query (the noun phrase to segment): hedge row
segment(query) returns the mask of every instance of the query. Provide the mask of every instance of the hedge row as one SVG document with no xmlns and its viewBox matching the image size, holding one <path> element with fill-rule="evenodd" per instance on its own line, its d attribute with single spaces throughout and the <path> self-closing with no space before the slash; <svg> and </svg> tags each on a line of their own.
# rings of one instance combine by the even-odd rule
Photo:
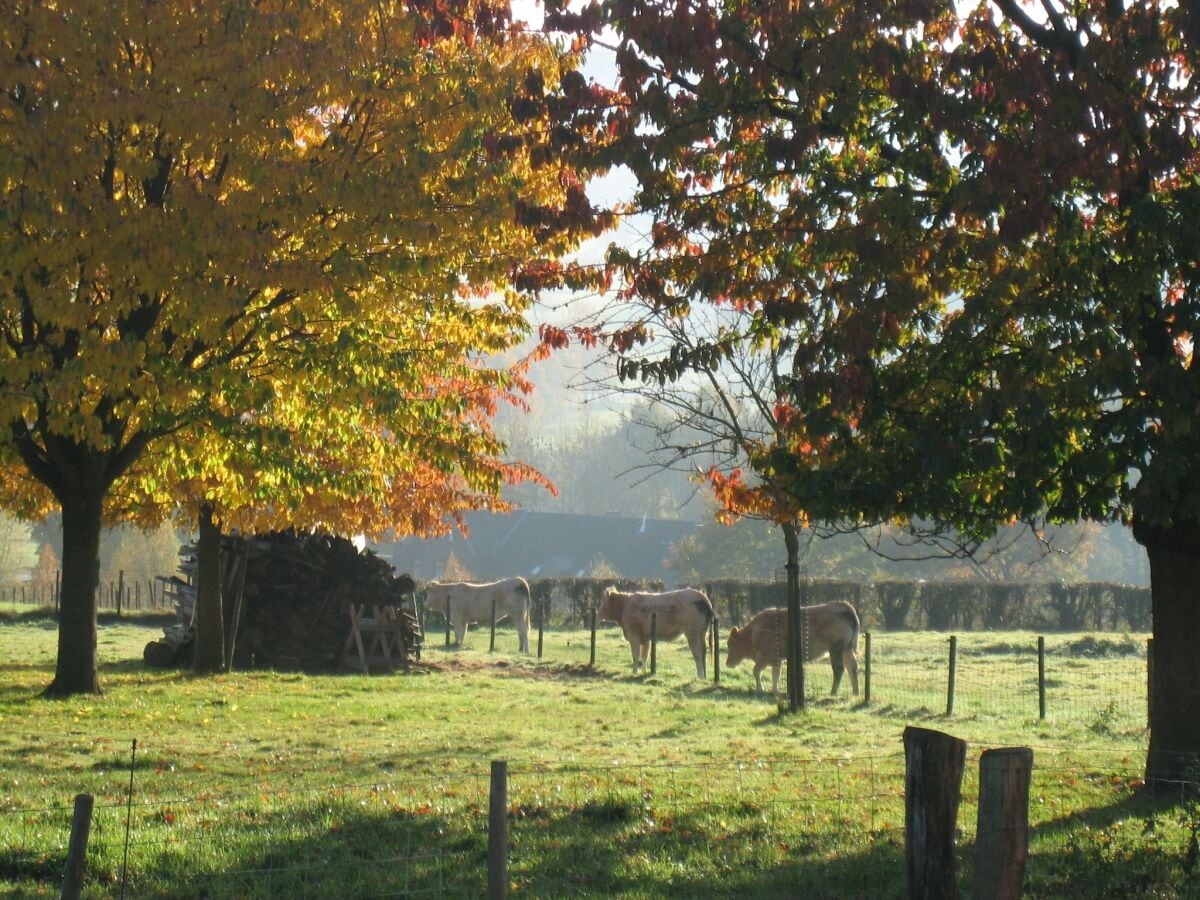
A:
<svg viewBox="0 0 1200 900">
<path fill-rule="evenodd" d="M 890 630 L 923 629 L 946 631 L 993 629 L 1149 631 L 1151 627 L 1150 588 L 1108 583 L 1004 583 L 884 581 L 858 582 L 829 579 L 804 579 L 801 583 L 801 604 L 813 605 L 839 599 L 850 601 L 858 610 L 865 628 Z M 591 608 L 599 607 L 604 591 L 611 585 L 623 590 L 665 590 L 661 581 L 608 578 L 529 578 L 535 624 L 544 613 L 546 625 L 585 625 Z M 720 580 L 698 585 L 708 593 L 722 621 L 738 624 L 765 607 L 786 605 L 785 583 Z"/>
</svg>

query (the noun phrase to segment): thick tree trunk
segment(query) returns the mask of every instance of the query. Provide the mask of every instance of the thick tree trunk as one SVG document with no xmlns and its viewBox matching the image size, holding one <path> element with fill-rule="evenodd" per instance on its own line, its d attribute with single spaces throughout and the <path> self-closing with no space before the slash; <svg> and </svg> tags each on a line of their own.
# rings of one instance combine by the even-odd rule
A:
<svg viewBox="0 0 1200 900">
<path fill-rule="evenodd" d="M 102 506 L 105 489 L 99 488 L 93 491 L 82 490 L 62 501 L 63 550 L 57 662 L 54 679 L 44 693 L 48 696 L 57 697 L 100 692 L 97 671 L 97 610 L 96 589 L 99 579 L 99 550 L 102 521 Z"/>
<path fill-rule="evenodd" d="M 221 540 L 221 527 L 210 504 L 202 504 L 200 508 L 197 549 L 197 588 L 196 635 L 192 671 L 198 674 L 210 674 L 224 670 L 225 644 L 220 560 Z"/>
<path fill-rule="evenodd" d="M 1150 737 L 1146 771 L 1147 781 L 1196 780 L 1200 773 L 1200 652 L 1196 649 L 1200 635 L 1200 593 L 1197 589 L 1195 568 L 1200 549 L 1200 524 L 1187 523 L 1165 528 L 1149 528 L 1135 525 L 1135 535 L 1147 550 L 1151 574 L 1153 635 L 1153 660 L 1149 683 Z"/>
</svg>

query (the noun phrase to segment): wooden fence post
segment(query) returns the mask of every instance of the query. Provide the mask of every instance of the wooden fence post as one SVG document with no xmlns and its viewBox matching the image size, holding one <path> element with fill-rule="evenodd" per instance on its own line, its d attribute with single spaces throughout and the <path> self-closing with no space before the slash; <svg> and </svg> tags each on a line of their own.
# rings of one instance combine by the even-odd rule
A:
<svg viewBox="0 0 1200 900">
<path fill-rule="evenodd" d="M 956 897 L 955 884 L 956 867 L 955 846 L 956 822 L 967 742 L 938 731 L 908 726 L 902 734 L 906 757 L 905 778 L 905 805 L 906 897 L 912 900 L 939 900 Z"/>
<path fill-rule="evenodd" d="M 720 647 L 719 643 L 720 635 L 718 618 L 714 615 L 712 623 L 713 659 L 714 681 L 714 685 L 720 685 Z"/>
<path fill-rule="evenodd" d="M 445 646 L 450 647 L 450 635 L 451 631 L 450 618 L 450 600 L 448 596 L 445 605 Z"/>
<path fill-rule="evenodd" d="M 491 607 L 491 626 L 489 644 L 489 652 L 494 651 L 496 626 L 496 612 L 497 598 L 493 595 Z"/>
<path fill-rule="evenodd" d="M 871 634 L 868 630 L 864 635 L 864 705 L 869 705 L 871 701 Z"/>
<path fill-rule="evenodd" d="M 93 806 L 93 796 L 88 794 L 79 794 L 75 797 L 66 868 L 61 895 L 64 900 L 77 900 L 81 895 L 84 877 L 84 870 Z"/>
<path fill-rule="evenodd" d="M 493 760 L 491 764 L 491 779 L 489 808 L 488 861 L 487 866 L 488 884 L 487 895 L 490 900 L 503 900 L 507 894 L 507 762 L 503 760 Z"/>
<path fill-rule="evenodd" d="M 1039 636 L 1037 645 L 1038 665 L 1039 705 L 1039 716 L 1040 720 L 1045 720 L 1047 716 L 1047 700 L 1045 668 L 1045 640 L 1044 636 Z"/>
<path fill-rule="evenodd" d="M 116 598 L 116 613 L 119 618 L 122 613 L 125 586 L 124 585 L 124 571 L 119 569 L 119 574 Z"/>
<path fill-rule="evenodd" d="M 1020 900 L 1028 848 L 1028 798 L 1034 752 L 1029 748 L 1002 748 L 985 750 L 980 759 L 980 784 L 972 888 L 972 900 Z"/>
<path fill-rule="evenodd" d="M 596 651 L 597 627 L 597 610 L 595 606 L 590 607 L 590 650 L 589 667 L 595 667 Z"/>
<path fill-rule="evenodd" d="M 656 613 L 651 613 L 650 641 L 650 675 L 656 674 L 656 617 Z"/>
<path fill-rule="evenodd" d="M 949 637 L 949 656 L 948 677 L 947 700 L 946 713 L 947 717 L 952 716 L 954 709 L 954 701 L 956 674 L 957 642 L 956 636 Z"/>
<path fill-rule="evenodd" d="M 550 601 L 547 599 L 539 605 L 538 630 L 537 658 L 541 660 L 543 652 L 543 640 L 545 620 Z"/>
</svg>

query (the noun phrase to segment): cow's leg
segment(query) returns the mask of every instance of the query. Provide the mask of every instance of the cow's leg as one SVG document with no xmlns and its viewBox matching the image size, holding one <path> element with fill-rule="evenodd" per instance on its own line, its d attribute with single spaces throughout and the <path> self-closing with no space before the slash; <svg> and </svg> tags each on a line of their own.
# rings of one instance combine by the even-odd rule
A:
<svg viewBox="0 0 1200 900">
<path fill-rule="evenodd" d="M 516 623 L 519 640 L 519 651 L 525 653 L 529 653 L 529 622 L 528 613 L 524 616 L 516 618 Z"/>
<path fill-rule="evenodd" d="M 465 636 L 467 629 L 467 624 L 465 620 L 454 623 L 458 647 L 462 648 L 464 644 Z"/>
<path fill-rule="evenodd" d="M 762 672 L 765 667 L 766 663 L 756 663 L 754 669 L 754 674 L 756 687 L 756 691 L 762 693 L 761 676 Z M 777 671 L 776 673 L 776 679 L 777 677 Z"/>
<path fill-rule="evenodd" d="M 697 677 L 702 680 L 706 678 L 706 666 L 707 648 L 704 634 L 702 634 L 698 640 L 689 640 L 696 667 Z"/>
<path fill-rule="evenodd" d="M 831 691 L 831 695 L 836 695 L 843 675 L 844 665 L 842 657 L 845 644 L 840 642 L 830 648 L 829 656 L 831 665 L 833 672 L 833 683 Z"/>
<path fill-rule="evenodd" d="M 781 666 L 780 661 L 776 660 L 771 663 L 772 673 L 772 691 L 773 695 L 778 696 L 779 690 L 779 679 Z"/>
<path fill-rule="evenodd" d="M 637 674 L 640 668 L 643 664 L 643 658 L 642 647 L 637 637 L 630 637 L 629 640 L 633 665 L 633 673 Z"/>
<path fill-rule="evenodd" d="M 843 655 L 844 663 L 850 674 L 851 681 L 853 692 L 856 697 L 859 693 L 858 668 L 852 644 L 847 643 Z"/>
</svg>

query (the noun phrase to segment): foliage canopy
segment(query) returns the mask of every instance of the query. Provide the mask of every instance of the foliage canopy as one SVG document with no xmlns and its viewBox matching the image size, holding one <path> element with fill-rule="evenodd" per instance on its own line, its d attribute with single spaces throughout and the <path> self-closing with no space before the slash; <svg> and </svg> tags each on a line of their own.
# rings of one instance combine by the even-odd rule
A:
<svg viewBox="0 0 1200 900">
<path fill-rule="evenodd" d="M 0 461 L 19 490 L 4 492 L 5 503 L 27 515 L 61 504 L 64 524 L 64 633 L 90 630 L 92 647 L 72 645 L 65 655 L 94 657 L 95 545 L 101 514 L 152 521 L 181 501 L 212 503 L 243 528 L 296 524 L 371 531 L 443 529 L 446 514 L 491 503 L 503 478 L 537 477 L 528 468 L 506 464 L 488 423 L 498 403 L 518 400 L 527 385 L 519 372 L 489 368 L 479 358 L 511 346 L 524 334 L 521 296 L 510 286 L 512 274 L 542 255 L 564 253 L 577 237 L 571 221 L 552 218 L 578 182 L 570 170 L 527 152 L 537 119 L 513 117 L 511 96 L 555 83 L 572 62 L 544 40 L 507 31 L 507 8 L 481 3 L 112 3 L 20 4 L 3 17 L 0 68 L 0 225 L 6 233 L 0 258 Z M 89 689 L 95 672 L 66 677 L 61 653 L 56 690 Z M 542 210 L 539 229 L 521 219 Z"/>
<path fill-rule="evenodd" d="M 958 4 L 947 2 L 780 4 L 607 0 L 569 9 L 554 2 L 547 23 L 613 46 L 619 81 L 612 98 L 579 91 L 567 117 L 599 160 L 628 166 L 638 181 L 631 209 L 654 213 L 652 241 L 645 250 L 612 249 L 610 259 L 626 294 L 679 317 L 701 302 L 753 313 L 749 337 L 771 346 L 785 329 L 800 335 L 780 416 L 787 433 L 754 449 L 752 467 L 762 486 L 723 485 L 731 509 L 778 500 L 816 521 L 927 521 L 981 541 L 1007 522 L 1086 519 L 1130 521 L 1149 554 L 1155 597 L 1155 628 L 1164 679 L 1152 726 L 1151 769 L 1177 772 L 1200 747 L 1200 720 L 1199 677 L 1189 642 L 1200 628 L 1200 607 L 1187 589 L 1200 540 L 1198 463 L 1193 448 L 1200 393 L 1193 339 L 1200 302 L 1200 244 L 1197 240 L 1200 18 L 1192 4 L 1046 1 L 1034 12 L 1016 0 Z M 636 323 L 610 338 L 623 375 L 658 380 L 719 363 L 729 349 L 719 336 L 703 346 L 656 355 L 635 353 L 647 332 Z"/>
</svg>

